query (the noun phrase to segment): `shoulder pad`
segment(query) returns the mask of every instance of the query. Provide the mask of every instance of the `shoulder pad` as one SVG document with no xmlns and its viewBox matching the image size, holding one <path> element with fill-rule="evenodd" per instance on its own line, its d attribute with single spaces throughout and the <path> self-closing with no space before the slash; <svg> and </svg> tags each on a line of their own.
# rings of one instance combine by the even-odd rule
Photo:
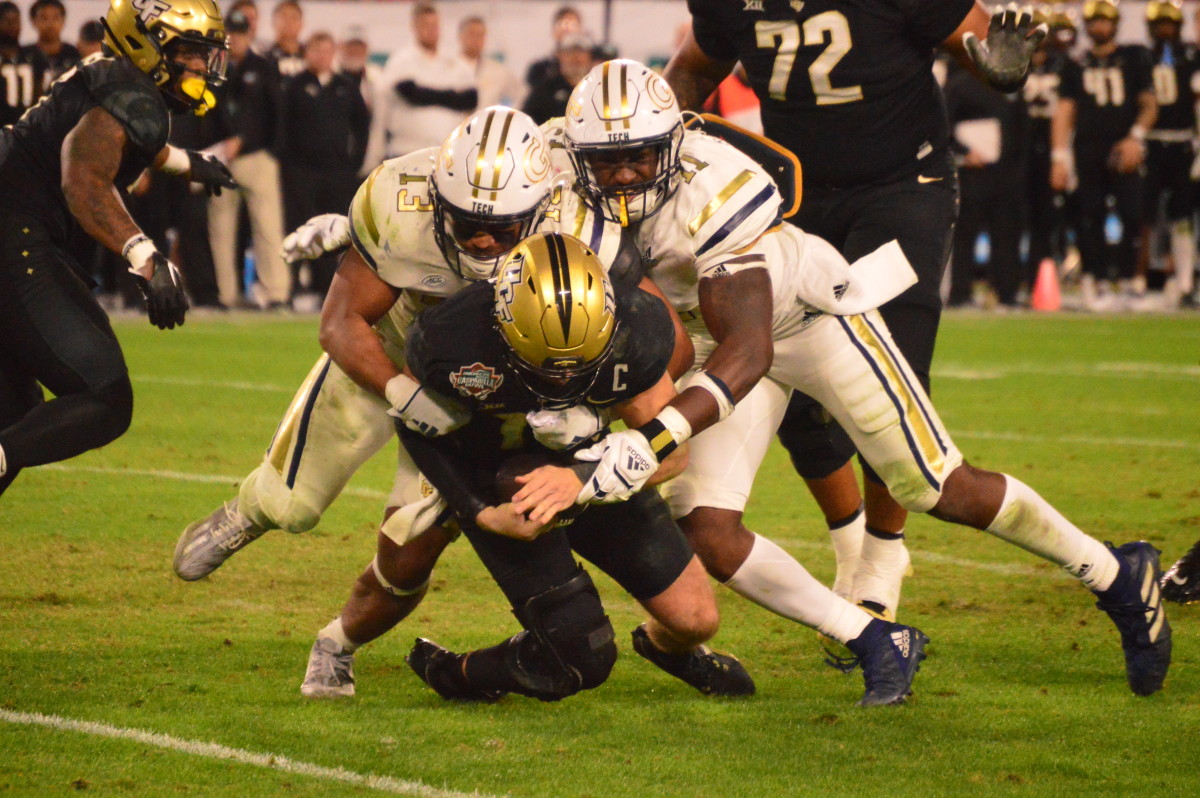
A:
<svg viewBox="0 0 1200 798">
<path fill-rule="evenodd" d="M 550 201 L 540 229 L 567 234 L 579 239 L 594 252 L 607 269 L 612 267 L 621 249 L 622 229 L 619 224 L 608 221 L 588 207 L 583 197 L 575 188 L 572 180 L 558 180 L 552 185 Z"/>
<path fill-rule="evenodd" d="M 698 130 L 727 142 L 752 159 L 765 169 L 775 183 L 781 194 L 781 218 L 790 218 L 798 211 L 801 201 L 802 170 L 800 162 L 794 153 L 779 143 L 734 124 L 717 115 L 706 113 L 696 116 L 688 115 L 686 128 Z"/>
<path fill-rule="evenodd" d="M 160 91 L 149 78 L 125 59 L 99 58 L 88 62 L 79 68 L 88 89 L 99 105 L 116 119 L 125 129 L 130 141 L 136 149 L 153 157 L 166 145 L 170 131 L 170 115 Z"/>
</svg>

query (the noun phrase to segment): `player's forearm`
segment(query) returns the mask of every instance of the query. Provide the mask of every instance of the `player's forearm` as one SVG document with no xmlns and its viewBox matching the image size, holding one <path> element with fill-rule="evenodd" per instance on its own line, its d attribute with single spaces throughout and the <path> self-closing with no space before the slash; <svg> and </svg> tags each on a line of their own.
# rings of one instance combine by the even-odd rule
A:
<svg viewBox="0 0 1200 798">
<path fill-rule="evenodd" d="M 468 475 L 472 470 L 471 464 L 463 460 L 461 451 L 449 437 L 430 438 L 406 428 L 398 428 L 398 434 L 401 442 L 420 471 L 439 492 L 452 510 L 461 521 L 473 523 L 480 512 L 490 505 L 490 500 Z"/>
<path fill-rule="evenodd" d="M 1138 97 L 1138 112 L 1135 122 L 1130 131 L 1130 135 L 1139 139 L 1144 139 L 1145 133 L 1152 129 L 1157 120 L 1158 112 L 1157 100 L 1152 92 L 1142 92 Z"/>
<path fill-rule="evenodd" d="M 70 185 L 64 184 L 64 194 L 70 211 L 85 233 L 112 252 L 122 256 L 125 243 L 142 233 L 124 205 L 115 187 L 98 179 L 88 180 L 73 180 Z"/>
<path fill-rule="evenodd" d="M 1074 100 L 1060 97 L 1051 125 L 1051 137 L 1052 151 L 1065 151 L 1070 149 L 1075 126 L 1076 105 Z"/>
<path fill-rule="evenodd" d="M 716 61 L 708 57 L 697 45 L 690 27 L 682 44 L 672 57 L 662 75 L 674 91 L 682 110 L 701 111 L 704 103 L 722 81 L 733 69 L 735 62 Z"/>
<path fill-rule="evenodd" d="M 358 385 L 386 400 L 386 384 L 402 372 L 385 351 L 378 337 L 371 326 L 363 317 L 350 313 L 342 315 L 323 314 L 319 338 L 321 347 L 339 367 Z"/>
</svg>

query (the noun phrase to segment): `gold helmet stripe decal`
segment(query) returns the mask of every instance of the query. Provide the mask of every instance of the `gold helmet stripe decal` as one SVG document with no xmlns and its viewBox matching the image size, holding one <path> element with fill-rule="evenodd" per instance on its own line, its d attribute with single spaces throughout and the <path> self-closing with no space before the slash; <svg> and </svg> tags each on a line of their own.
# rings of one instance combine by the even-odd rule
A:
<svg viewBox="0 0 1200 798">
<path fill-rule="evenodd" d="M 628 130 L 631 125 L 630 118 L 632 114 L 629 103 L 627 81 L 627 72 L 628 68 L 627 64 L 622 63 L 620 71 L 620 93 L 621 113 L 624 129 Z"/>
<path fill-rule="evenodd" d="M 604 62 L 602 70 L 601 83 L 602 93 L 603 117 L 606 131 L 611 131 L 611 108 L 610 101 L 609 80 L 610 62 Z"/>
<path fill-rule="evenodd" d="M 510 110 L 506 115 L 504 123 L 502 127 L 494 161 L 491 200 L 496 202 L 506 149 L 507 137 L 513 121 L 515 117 L 515 112 Z"/>
<path fill-rule="evenodd" d="M 492 123 L 496 112 L 493 111 L 489 113 L 484 125 L 484 130 L 476 159 L 475 179 L 472 182 L 472 196 L 478 199 L 478 191 L 482 181 L 483 170 L 485 165 L 487 149 Z"/>
<path fill-rule="evenodd" d="M 554 287 L 555 301 L 562 332 L 563 346 L 567 345 L 570 340 L 571 319 L 573 307 L 570 272 L 566 246 L 561 234 L 555 233 L 546 237 L 545 241 L 547 245 L 551 275 Z"/>
</svg>

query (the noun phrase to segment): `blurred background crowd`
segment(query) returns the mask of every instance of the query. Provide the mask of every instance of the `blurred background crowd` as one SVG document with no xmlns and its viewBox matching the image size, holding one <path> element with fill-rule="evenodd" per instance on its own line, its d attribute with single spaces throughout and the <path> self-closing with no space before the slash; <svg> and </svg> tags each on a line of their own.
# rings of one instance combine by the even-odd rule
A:
<svg viewBox="0 0 1200 798">
<path fill-rule="evenodd" d="M 332 258 L 291 267 L 279 255 L 283 236 L 314 214 L 345 211 L 361 179 L 382 160 L 438 143 L 475 108 L 500 103 L 522 108 L 539 122 L 562 114 L 571 90 L 596 62 L 622 54 L 662 66 L 687 23 L 685 4 L 625 0 L 643 20 L 632 38 L 612 29 L 612 12 L 623 0 L 582 0 L 577 7 L 546 0 L 495 3 L 441 2 L 334 3 L 315 0 L 237 1 L 223 6 L 230 47 L 229 75 L 215 110 L 204 117 L 178 116 L 173 125 L 172 144 L 214 152 L 228 164 L 241 188 L 210 198 L 176 181 L 146 177 L 130 188 L 127 203 L 138 222 L 185 272 L 195 307 L 281 311 L 318 309 L 337 265 Z M 1091 0 L 1083 4 L 1037 5 L 1037 15 L 1051 27 L 1024 91 L 1006 96 L 985 87 L 948 60 L 937 63 L 958 157 L 962 208 L 944 288 L 947 304 L 1001 310 L 1059 306 L 1105 311 L 1194 309 L 1200 165 L 1195 142 L 1200 63 L 1193 41 L 1200 40 L 1200 14 L 1179 0 Z M 103 4 L 86 0 L 0 0 L 0 126 L 14 122 L 65 70 L 101 49 Z M 82 239 L 75 255 L 92 273 L 108 308 L 140 307 L 118 259 Z M 710 109 L 752 130 L 761 130 L 757 99 L 735 72 L 708 101 Z"/>
</svg>

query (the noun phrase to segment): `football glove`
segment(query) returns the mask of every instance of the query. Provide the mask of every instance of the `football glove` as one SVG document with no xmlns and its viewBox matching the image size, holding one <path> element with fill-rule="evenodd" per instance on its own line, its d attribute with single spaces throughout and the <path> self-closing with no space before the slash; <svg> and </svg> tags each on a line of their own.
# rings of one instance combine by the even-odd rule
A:
<svg viewBox="0 0 1200 798">
<path fill-rule="evenodd" d="M 608 424 L 608 414 L 589 405 L 579 405 L 562 410 L 541 410 L 528 413 L 525 418 L 539 444 L 554 450 L 569 450 L 589 440 L 604 430 Z"/>
<path fill-rule="evenodd" d="M 1048 32 L 1048 26 L 1043 23 L 1034 28 L 1032 16 L 1028 7 L 1020 8 L 1013 2 L 996 10 L 991 18 L 985 41 L 981 43 L 973 32 L 968 32 L 963 37 L 963 45 L 981 76 L 994 88 L 1005 93 L 1016 91 L 1023 86 L 1030 67 L 1032 55 Z"/>
<path fill-rule="evenodd" d="M 282 254 L 285 261 L 290 264 L 311 259 L 350 245 L 350 229 L 348 217 L 340 214 L 329 213 L 312 217 L 285 238 L 282 244 Z"/>
<path fill-rule="evenodd" d="M 385 393 L 392 407 L 387 413 L 403 423 L 405 427 L 428 437 L 437 437 L 448 434 L 467 424 L 471 417 L 470 411 L 459 402 L 424 389 L 422 385 L 409 377 L 402 374 L 391 379 L 386 385 Z"/>
<path fill-rule="evenodd" d="M 189 178 L 191 182 L 202 184 L 209 196 L 219 196 L 223 188 L 238 188 L 237 184 L 228 168 L 214 155 L 191 150 L 186 150 L 189 161 Z"/>
<path fill-rule="evenodd" d="M 577 460 L 597 463 L 596 468 L 592 475 L 585 483 L 576 500 L 577 504 L 589 503 L 602 504 L 626 501 L 643 488 L 652 475 L 657 471 L 659 463 L 646 437 L 636 430 L 625 430 L 607 435 L 602 441 L 573 455 Z"/>
<path fill-rule="evenodd" d="M 189 304 L 184 289 L 182 277 L 176 266 L 160 253 L 155 250 L 144 263 L 153 266 L 153 275 L 147 280 L 143 275 L 145 268 L 137 269 L 131 268 L 130 271 L 146 304 L 150 322 L 160 329 L 172 329 L 183 324 Z"/>
</svg>

